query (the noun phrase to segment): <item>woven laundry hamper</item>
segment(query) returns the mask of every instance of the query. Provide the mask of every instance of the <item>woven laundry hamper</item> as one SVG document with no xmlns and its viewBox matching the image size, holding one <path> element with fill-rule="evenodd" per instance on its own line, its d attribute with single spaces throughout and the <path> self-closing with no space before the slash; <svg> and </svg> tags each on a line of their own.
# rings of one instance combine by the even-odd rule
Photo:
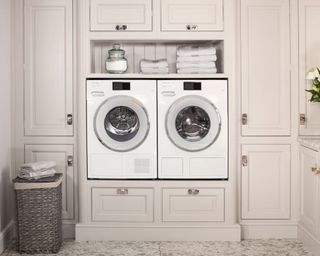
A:
<svg viewBox="0 0 320 256">
<path fill-rule="evenodd" d="M 20 253 L 28 253 L 32 254 L 37 253 L 57 253 L 61 247 L 62 241 L 62 222 L 61 218 L 62 206 L 62 196 L 61 192 L 62 174 L 55 174 L 55 176 L 31 181 L 19 178 L 17 178 L 13 181 L 16 193 L 17 203 L 18 238 L 18 249 Z"/>
</svg>

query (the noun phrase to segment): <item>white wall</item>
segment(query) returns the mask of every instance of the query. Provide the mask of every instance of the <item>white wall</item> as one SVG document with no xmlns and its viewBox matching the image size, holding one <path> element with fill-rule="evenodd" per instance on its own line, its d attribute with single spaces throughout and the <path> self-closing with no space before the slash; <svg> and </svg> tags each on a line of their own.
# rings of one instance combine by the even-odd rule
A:
<svg viewBox="0 0 320 256">
<path fill-rule="evenodd" d="M 11 183 L 11 177 L 10 173 L 11 169 L 11 113 L 11 97 L 10 93 L 11 81 L 11 10 L 11 0 L 0 0 L 0 110 L 1 114 L 0 125 L 0 254 L 3 249 L 9 225 L 14 217 L 14 212 L 13 195 Z"/>
</svg>

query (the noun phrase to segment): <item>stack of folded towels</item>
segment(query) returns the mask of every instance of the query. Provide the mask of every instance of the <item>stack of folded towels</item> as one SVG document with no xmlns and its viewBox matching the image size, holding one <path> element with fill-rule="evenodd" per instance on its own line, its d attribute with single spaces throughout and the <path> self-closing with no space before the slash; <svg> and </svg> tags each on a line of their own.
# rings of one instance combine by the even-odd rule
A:
<svg viewBox="0 0 320 256">
<path fill-rule="evenodd" d="M 212 45 L 206 45 L 202 46 L 194 45 L 192 46 L 182 46 L 178 47 L 177 52 L 177 63 L 176 65 L 177 69 L 177 73 L 187 74 L 192 73 L 198 74 L 209 73 L 217 73 L 216 62 L 217 61 L 216 48 Z"/>
<path fill-rule="evenodd" d="M 143 59 L 140 62 L 140 67 L 141 73 L 146 74 L 166 74 L 169 72 L 168 63 L 166 59 L 151 60 Z"/>
<path fill-rule="evenodd" d="M 40 161 L 42 162 L 27 163 L 22 165 L 18 173 L 18 177 L 25 179 L 31 180 L 35 179 L 36 180 L 42 178 L 55 176 L 54 175 L 56 172 L 55 168 L 56 164 L 54 161 Z"/>
</svg>

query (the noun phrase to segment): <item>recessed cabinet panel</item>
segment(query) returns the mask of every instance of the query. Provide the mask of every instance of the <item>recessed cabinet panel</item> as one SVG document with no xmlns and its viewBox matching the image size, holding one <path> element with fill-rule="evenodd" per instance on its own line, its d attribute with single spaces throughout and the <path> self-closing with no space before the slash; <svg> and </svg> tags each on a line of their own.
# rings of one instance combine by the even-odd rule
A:
<svg viewBox="0 0 320 256">
<path fill-rule="evenodd" d="M 24 51 L 25 57 L 24 96 L 25 128 L 25 135 L 41 135 L 45 136 L 56 135 L 73 135 L 72 114 L 72 94 L 73 90 L 72 59 L 72 0 L 53 0 L 49 1 L 37 0 L 25 0 L 24 19 L 24 29 L 25 47 Z"/>
<path fill-rule="evenodd" d="M 152 0 L 91 0 L 90 13 L 91 31 L 152 31 Z"/>
<path fill-rule="evenodd" d="M 320 226 L 320 221 L 318 209 L 320 205 L 319 200 L 320 198 L 319 193 L 320 191 L 319 174 L 314 173 L 312 169 L 317 167 L 317 157 L 316 159 L 317 152 L 311 150 L 301 146 L 300 151 L 300 160 L 301 184 L 301 217 L 301 221 L 306 228 L 314 235 L 316 235 L 318 222 Z"/>
<path fill-rule="evenodd" d="M 242 203 L 242 219 L 290 219 L 290 145 L 242 145 L 242 169 L 241 176 L 242 184 L 241 193 Z"/>
<path fill-rule="evenodd" d="M 154 193 L 152 188 L 124 188 L 120 187 L 118 188 L 92 188 L 92 220 L 94 221 L 129 222 L 152 222 L 154 219 L 153 207 Z"/>
<path fill-rule="evenodd" d="M 300 98 L 300 113 L 305 115 L 306 119 L 305 123 L 300 125 L 300 135 L 320 135 L 320 103 L 313 103 L 309 101 L 311 95 L 304 90 L 311 88 L 311 83 L 305 79 L 307 71 L 314 67 L 319 67 L 320 63 L 320 53 L 319 49 L 320 41 L 320 34 L 315 32 L 319 30 L 320 18 L 320 2 L 317 0 L 300 0 L 299 3 L 299 70 Z"/>
<path fill-rule="evenodd" d="M 62 215 L 63 219 L 68 220 L 74 219 L 74 170 L 73 163 L 70 163 L 70 157 L 73 158 L 73 145 L 25 145 L 25 162 L 48 161 L 55 161 L 57 165 L 55 169 L 59 173 L 63 173 L 62 190 Z M 69 159 L 69 164 L 67 163 Z"/>
<path fill-rule="evenodd" d="M 191 0 L 161 0 L 161 31 L 214 31 L 223 30 L 223 0 L 197 0 L 199 1 Z"/>
<path fill-rule="evenodd" d="M 224 222 L 224 188 L 165 188 L 162 190 L 163 210 L 163 221 L 173 221 L 177 222 L 186 221 L 193 221 L 202 222 L 206 221 L 213 222 Z"/>
<path fill-rule="evenodd" d="M 242 123 L 242 136 L 259 136 L 290 135 L 290 31 L 289 0 L 241 0 L 241 77 L 242 105 L 242 118 L 245 119 Z"/>
</svg>

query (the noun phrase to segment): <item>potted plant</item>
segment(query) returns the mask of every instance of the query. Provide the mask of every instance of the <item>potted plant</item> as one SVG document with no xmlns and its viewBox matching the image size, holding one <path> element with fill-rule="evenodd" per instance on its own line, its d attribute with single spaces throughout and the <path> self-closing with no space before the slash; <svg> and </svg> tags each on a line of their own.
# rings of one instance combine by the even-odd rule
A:
<svg viewBox="0 0 320 256">
<path fill-rule="evenodd" d="M 312 85 L 310 89 L 306 90 L 307 92 L 311 93 L 310 103 L 311 102 L 320 102 L 320 69 L 317 67 L 313 68 L 307 73 L 306 79 L 310 81 L 312 81 Z"/>
</svg>

